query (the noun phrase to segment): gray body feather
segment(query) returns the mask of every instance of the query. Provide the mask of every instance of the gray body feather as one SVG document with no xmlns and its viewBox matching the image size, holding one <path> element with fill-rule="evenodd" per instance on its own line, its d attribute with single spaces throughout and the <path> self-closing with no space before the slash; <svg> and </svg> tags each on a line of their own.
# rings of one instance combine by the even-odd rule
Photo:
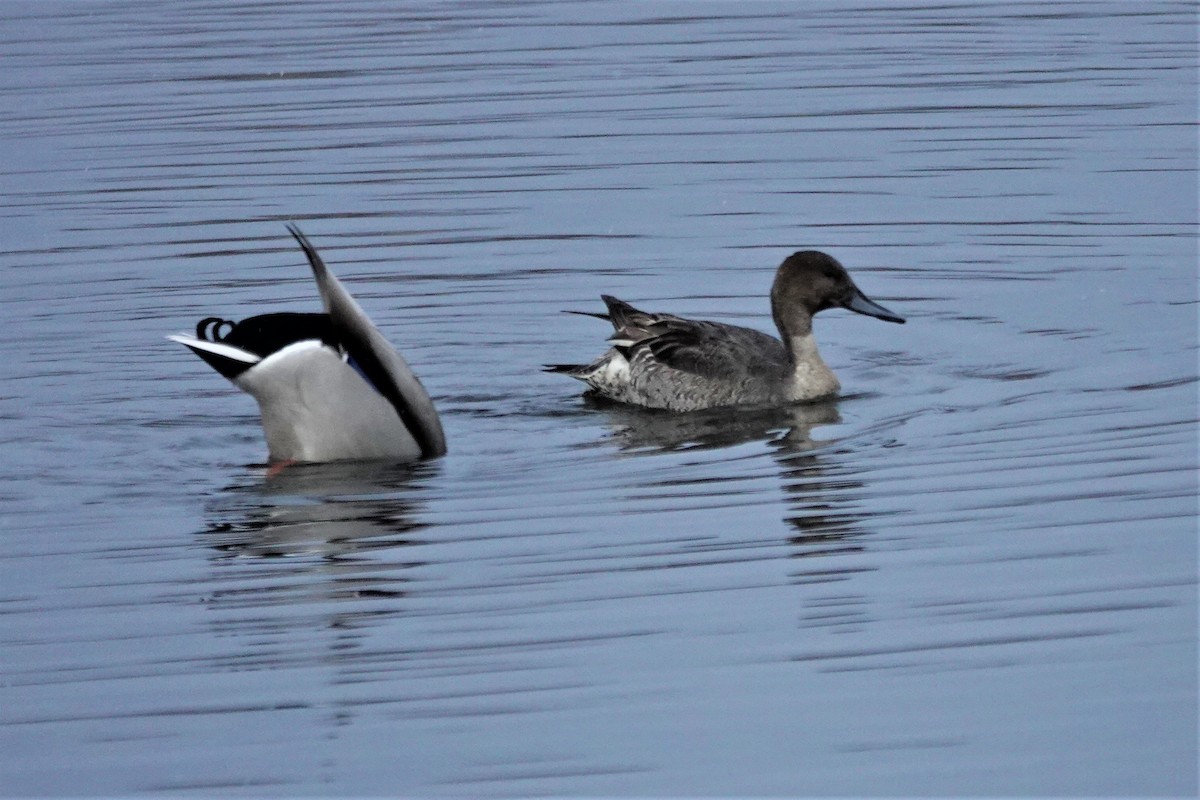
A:
<svg viewBox="0 0 1200 800">
<path fill-rule="evenodd" d="M 904 320 L 865 297 L 837 261 L 821 252 L 804 251 L 793 254 L 781 264 L 771 291 L 772 313 L 783 340 L 750 328 L 704 320 L 691 320 L 668 314 L 644 312 L 614 297 L 602 295 L 608 315 L 588 314 L 611 321 L 613 347 L 588 365 L 550 365 L 546 371 L 563 373 L 587 383 L 593 392 L 611 400 L 656 409 L 691 411 L 723 406 L 762 406 L 823 399 L 836 395 L 841 384 L 821 358 L 812 335 L 812 316 L 823 309 L 839 307 L 898 323 Z"/>
<path fill-rule="evenodd" d="M 709 321 L 684 319 L 673 315 L 645 313 L 615 298 L 605 295 L 616 345 L 593 362 L 573 369 L 567 373 L 587 383 L 594 391 L 610 399 L 651 408 L 685 411 L 728 405 L 775 405 L 786 401 L 785 387 L 791 370 L 786 349 L 780 340 L 754 329 Z"/>
</svg>

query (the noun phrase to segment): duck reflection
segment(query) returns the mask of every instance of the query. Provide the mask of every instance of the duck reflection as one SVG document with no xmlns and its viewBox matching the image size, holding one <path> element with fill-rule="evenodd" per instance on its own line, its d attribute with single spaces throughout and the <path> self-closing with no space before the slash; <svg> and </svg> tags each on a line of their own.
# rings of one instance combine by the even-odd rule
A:
<svg viewBox="0 0 1200 800">
<path fill-rule="evenodd" d="M 850 510 L 851 499 L 864 485 L 861 481 L 848 475 L 842 474 L 822 463 L 822 459 L 816 454 L 781 450 L 777 455 L 785 490 L 790 498 L 789 513 L 783 520 L 794 530 L 788 541 L 795 547 L 793 558 L 814 558 L 861 553 L 867 549 L 861 540 L 868 534 L 865 524 L 869 515 Z M 863 569 L 855 567 L 841 570 L 816 569 L 794 576 L 806 583 L 835 580 Z"/>
<path fill-rule="evenodd" d="M 207 529 L 198 534 L 213 555 L 204 593 L 207 622 L 214 636 L 213 665 L 224 670 L 327 669 L 324 697 L 337 697 L 337 687 L 369 681 L 374 674 L 386 674 L 402 656 L 379 631 L 412 612 L 410 588 L 424 563 L 407 555 L 424 525 L 416 490 L 439 466 L 427 462 L 405 465 L 364 462 L 293 465 L 274 473 L 255 467 L 209 502 Z M 357 717 L 359 704 L 352 699 L 329 700 L 323 724 L 331 737 Z"/>
<path fill-rule="evenodd" d="M 805 629 L 820 629 L 837 634 L 860 630 L 871 623 L 872 606 L 869 596 L 853 578 L 876 568 L 865 559 L 872 527 L 869 514 L 858 510 L 856 500 L 866 485 L 848 467 L 837 446 L 818 452 L 780 446 L 774 452 L 789 505 L 783 521 L 793 531 L 787 538 L 791 565 L 788 576 L 790 584 L 812 587 L 802 595 L 798 626 Z"/>
<path fill-rule="evenodd" d="M 415 566 L 415 562 L 377 557 L 377 553 L 414 544 L 414 534 L 424 526 L 418 520 L 410 488 L 437 467 L 429 464 L 389 464 L 376 461 L 293 465 L 279 471 L 248 475 L 244 482 L 227 487 L 208 507 L 210 522 L 201 536 L 217 555 L 216 562 L 250 558 L 287 558 L 273 573 L 293 579 L 265 587 L 259 582 L 227 591 L 246 600 L 255 593 L 272 592 L 276 597 L 298 592 L 309 600 L 315 595 L 328 598 L 403 596 L 402 579 L 395 568 Z"/>
<path fill-rule="evenodd" d="M 790 532 L 786 537 L 786 553 L 796 566 L 788 572 L 788 581 L 801 586 L 845 581 L 869 569 L 857 556 L 867 551 L 866 541 L 870 531 L 869 515 L 857 510 L 855 500 L 865 485 L 846 466 L 845 452 L 836 438 L 814 438 L 813 429 L 842 422 L 837 403 L 831 401 L 760 410 L 726 409 L 678 414 L 656 412 L 603 401 L 590 401 L 607 415 L 612 437 L 623 453 L 646 455 L 724 448 L 755 442 L 764 442 L 776 464 L 787 500 L 783 523 Z M 677 470 L 663 483 L 677 493 L 681 481 L 704 486 L 707 493 L 717 491 L 722 478 L 711 471 L 720 464 L 689 466 L 690 479 L 682 481 Z M 759 548 L 765 544 L 762 530 L 721 531 L 722 548 Z M 811 597 L 823 610 L 802 615 L 806 625 L 812 620 L 843 618 L 842 613 L 823 608 L 829 598 Z M 839 589 L 839 601 L 860 610 L 865 599 Z M 739 476 L 723 472 L 733 485 L 752 491 L 751 484 L 737 483 Z"/>
<path fill-rule="evenodd" d="M 760 409 L 733 409 L 725 408 L 682 413 L 673 413 L 644 409 L 589 396 L 586 403 L 605 412 L 614 438 L 621 450 L 648 454 L 693 449 L 713 449 L 730 447 L 756 441 L 771 441 L 788 450 L 808 450 L 821 445 L 811 438 L 811 430 L 817 426 L 841 422 L 836 403 L 829 401 Z"/>
</svg>

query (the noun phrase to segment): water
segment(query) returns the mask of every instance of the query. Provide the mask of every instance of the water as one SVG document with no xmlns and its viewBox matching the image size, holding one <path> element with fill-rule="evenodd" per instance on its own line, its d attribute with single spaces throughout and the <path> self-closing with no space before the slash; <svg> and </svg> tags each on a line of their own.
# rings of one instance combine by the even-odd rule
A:
<svg viewBox="0 0 1200 800">
<path fill-rule="evenodd" d="M 1197 790 L 1197 333 L 1196 16 L 1192 3 L 1092 4 L 739 3 L 213 3 L 0 3 L 1 369 L 0 786 L 5 794 L 457 795 L 1194 794 Z M 295 219 L 426 383 L 444 416 L 451 454 L 415 468 L 311 467 L 268 476 L 255 405 L 165 336 L 205 316 L 316 309 L 315 289 L 283 222 Z M 770 328 L 766 295 L 774 266 L 795 248 L 825 248 L 845 263 L 866 293 L 909 319 L 904 328 L 837 311 L 819 317 L 817 335 L 847 394 L 835 404 L 772 413 L 669 418 L 591 404 L 540 364 L 587 359 L 602 349 L 603 324 L 559 310 L 598 310 L 601 291 L 656 309 Z"/>
</svg>

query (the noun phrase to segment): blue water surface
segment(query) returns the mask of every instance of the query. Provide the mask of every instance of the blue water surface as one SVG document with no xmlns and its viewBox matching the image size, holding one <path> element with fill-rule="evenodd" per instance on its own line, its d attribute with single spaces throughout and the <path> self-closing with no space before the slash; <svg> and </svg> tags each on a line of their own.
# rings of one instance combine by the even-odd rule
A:
<svg viewBox="0 0 1200 800">
<path fill-rule="evenodd" d="M 646 2 L 49 2 L 0 3 L 0 341 L 0 792 L 6 795 L 463 796 L 600 795 L 1194 795 L 1197 791 L 1197 29 L 1194 3 Z M 165 336 L 206 317 L 319 308 L 315 287 L 285 222 L 295 220 L 428 387 L 443 416 L 451 453 L 419 466 L 343 465 L 269 471 L 255 403 Z M 767 299 L 773 269 L 789 252 L 813 247 L 837 256 L 868 295 L 909 319 L 903 328 L 835 310 L 818 317 L 815 335 L 845 389 L 839 402 L 769 412 L 668 416 L 594 404 L 541 364 L 587 360 L 604 350 L 605 324 L 560 310 L 600 311 L 603 292 L 648 308 L 772 329 Z"/>
</svg>

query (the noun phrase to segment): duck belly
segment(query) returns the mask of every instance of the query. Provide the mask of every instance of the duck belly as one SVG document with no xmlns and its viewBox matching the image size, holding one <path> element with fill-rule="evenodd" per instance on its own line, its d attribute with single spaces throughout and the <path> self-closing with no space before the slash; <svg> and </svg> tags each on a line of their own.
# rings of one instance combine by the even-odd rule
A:
<svg viewBox="0 0 1200 800">
<path fill-rule="evenodd" d="M 270 356 L 241 375 L 234 383 L 257 399 L 271 460 L 321 462 L 326 461 L 380 459 L 415 460 L 422 454 L 419 445 L 407 429 L 393 406 L 336 352 L 318 342 L 310 341 L 292 345 Z"/>
</svg>

